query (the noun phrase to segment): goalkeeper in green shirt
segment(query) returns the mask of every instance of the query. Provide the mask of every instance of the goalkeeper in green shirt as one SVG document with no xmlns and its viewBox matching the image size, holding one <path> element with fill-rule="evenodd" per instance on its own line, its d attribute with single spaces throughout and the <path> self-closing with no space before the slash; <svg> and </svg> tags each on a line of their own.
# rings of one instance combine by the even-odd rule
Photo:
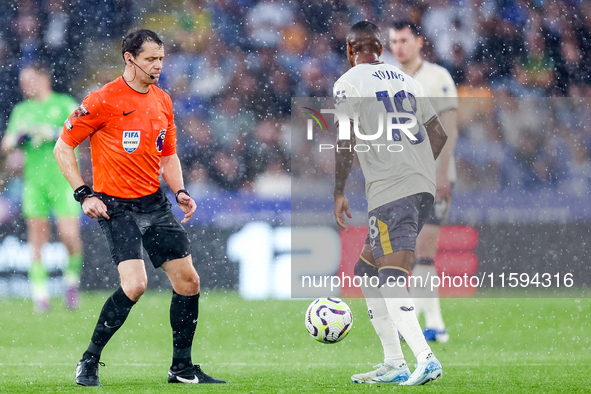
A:
<svg viewBox="0 0 591 394">
<path fill-rule="evenodd" d="M 62 129 L 64 122 L 78 105 L 72 97 L 52 92 L 50 72 L 41 65 L 33 65 L 25 68 L 20 72 L 19 79 L 22 92 L 26 99 L 15 106 L 10 116 L 7 129 L 1 145 L 4 154 L 8 154 L 14 149 L 22 149 L 24 153 L 22 211 L 27 224 L 27 236 L 33 252 L 29 275 L 35 309 L 41 312 L 48 310 L 50 305 L 47 283 L 48 272 L 41 262 L 41 251 L 44 244 L 48 242 L 51 229 L 49 221 L 50 214 L 54 216 L 60 238 L 67 248 L 69 255 L 69 260 L 64 273 L 67 286 L 66 302 L 68 308 L 75 309 L 78 303 L 78 288 L 82 263 L 82 246 L 80 238 L 80 205 L 74 200 L 71 188 L 61 173 L 53 154 L 53 149 Z"/>
</svg>

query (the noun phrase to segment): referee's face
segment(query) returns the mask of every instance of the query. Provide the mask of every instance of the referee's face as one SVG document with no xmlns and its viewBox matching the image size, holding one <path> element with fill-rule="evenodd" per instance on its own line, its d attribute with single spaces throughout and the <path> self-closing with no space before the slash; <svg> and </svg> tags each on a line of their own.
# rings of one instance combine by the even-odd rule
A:
<svg viewBox="0 0 591 394">
<path fill-rule="evenodd" d="M 136 74 L 137 78 L 146 84 L 154 84 L 158 82 L 163 68 L 164 47 L 157 44 L 151 41 L 147 41 L 142 44 L 141 50 L 136 59 L 132 60 L 145 72 L 138 71 Z"/>
<path fill-rule="evenodd" d="M 420 51 L 423 45 L 422 38 L 415 36 L 410 29 L 410 28 L 406 27 L 400 30 L 390 29 L 389 33 L 390 50 L 397 60 L 402 64 L 408 63 L 420 56 Z"/>
</svg>

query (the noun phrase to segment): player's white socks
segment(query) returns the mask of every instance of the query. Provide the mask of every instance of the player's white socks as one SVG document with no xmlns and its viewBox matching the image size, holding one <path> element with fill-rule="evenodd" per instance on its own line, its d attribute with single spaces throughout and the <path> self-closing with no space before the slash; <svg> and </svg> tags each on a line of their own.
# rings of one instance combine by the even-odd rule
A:
<svg viewBox="0 0 591 394">
<path fill-rule="evenodd" d="M 424 269 L 426 266 L 417 264 L 412 270 L 412 277 L 421 279 L 414 279 L 409 281 L 409 288 L 408 288 L 410 295 L 413 299 L 415 306 L 415 311 L 418 318 L 422 312 L 423 313 L 425 307 L 424 302 L 425 298 L 429 296 L 427 291 L 427 287 L 425 282 L 428 280 L 427 275 L 428 270 Z"/>
<path fill-rule="evenodd" d="M 395 368 L 400 368 L 406 365 L 399 338 L 398 332 L 390 316 L 384 299 L 379 289 L 373 286 L 361 287 L 367 304 L 370 319 L 379 338 L 382 344 L 384 352 L 384 362 Z"/>
<path fill-rule="evenodd" d="M 437 276 L 437 272 L 434 266 L 430 265 L 417 264 L 412 271 L 412 276 L 423 278 L 423 287 L 415 286 L 415 284 L 421 284 L 417 281 L 410 281 L 411 286 L 409 291 L 414 300 L 417 314 L 424 313 L 425 319 L 425 328 L 434 329 L 440 331 L 445 330 L 445 326 L 441 313 L 438 289 L 437 287 L 431 288 L 431 278 Z"/>
<path fill-rule="evenodd" d="M 416 355 L 417 361 L 418 364 L 423 363 L 427 361 L 433 353 L 432 353 L 431 349 L 427 349 L 420 352 L 420 353 Z"/>
<path fill-rule="evenodd" d="M 384 362 L 385 364 L 389 365 L 394 368 L 399 369 L 407 366 L 407 364 L 404 358 L 400 358 L 402 359 L 385 359 Z"/>
<path fill-rule="evenodd" d="M 425 298 L 425 307 L 424 311 L 425 317 L 425 327 L 441 331 L 445 330 L 445 324 L 444 324 L 441 312 L 440 305 L 439 297 L 434 298 Z"/>
<path fill-rule="evenodd" d="M 406 287 L 406 280 L 403 285 L 391 285 L 399 277 L 407 278 L 408 274 L 395 268 L 380 269 L 379 275 L 380 277 L 380 291 L 384 298 L 390 316 L 394 324 L 412 350 L 414 354 L 417 358 L 423 351 L 430 349 L 423 334 L 416 315 L 414 312 L 414 304 Z M 386 281 L 388 277 L 392 278 L 389 285 Z M 398 282 L 402 284 L 402 279 Z"/>
</svg>

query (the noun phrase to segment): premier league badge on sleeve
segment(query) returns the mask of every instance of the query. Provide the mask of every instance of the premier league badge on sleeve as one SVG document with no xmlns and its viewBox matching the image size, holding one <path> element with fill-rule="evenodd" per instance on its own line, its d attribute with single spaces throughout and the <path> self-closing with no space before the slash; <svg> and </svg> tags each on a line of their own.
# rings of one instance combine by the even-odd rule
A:
<svg viewBox="0 0 591 394">
<path fill-rule="evenodd" d="M 163 129 L 159 131 L 159 134 L 156 140 L 156 147 L 158 152 L 162 152 L 165 137 L 166 133 L 166 129 Z"/>
<path fill-rule="evenodd" d="M 122 145 L 124 149 L 127 153 L 132 153 L 139 147 L 140 141 L 141 131 L 123 131 Z"/>
</svg>

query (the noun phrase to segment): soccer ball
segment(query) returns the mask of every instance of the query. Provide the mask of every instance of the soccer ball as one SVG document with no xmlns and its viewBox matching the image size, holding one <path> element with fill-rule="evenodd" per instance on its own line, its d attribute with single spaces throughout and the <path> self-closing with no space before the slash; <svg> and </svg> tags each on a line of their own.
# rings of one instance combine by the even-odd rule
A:
<svg viewBox="0 0 591 394">
<path fill-rule="evenodd" d="M 339 298 L 318 298 L 311 303 L 306 312 L 305 319 L 305 324 L 308 331 L 313 338 L 322 343 L 334 343 L 338 342 L 347 336 L 352 326 L 353 319 L 351 311 L 347 304 Z"/>
</svg>

